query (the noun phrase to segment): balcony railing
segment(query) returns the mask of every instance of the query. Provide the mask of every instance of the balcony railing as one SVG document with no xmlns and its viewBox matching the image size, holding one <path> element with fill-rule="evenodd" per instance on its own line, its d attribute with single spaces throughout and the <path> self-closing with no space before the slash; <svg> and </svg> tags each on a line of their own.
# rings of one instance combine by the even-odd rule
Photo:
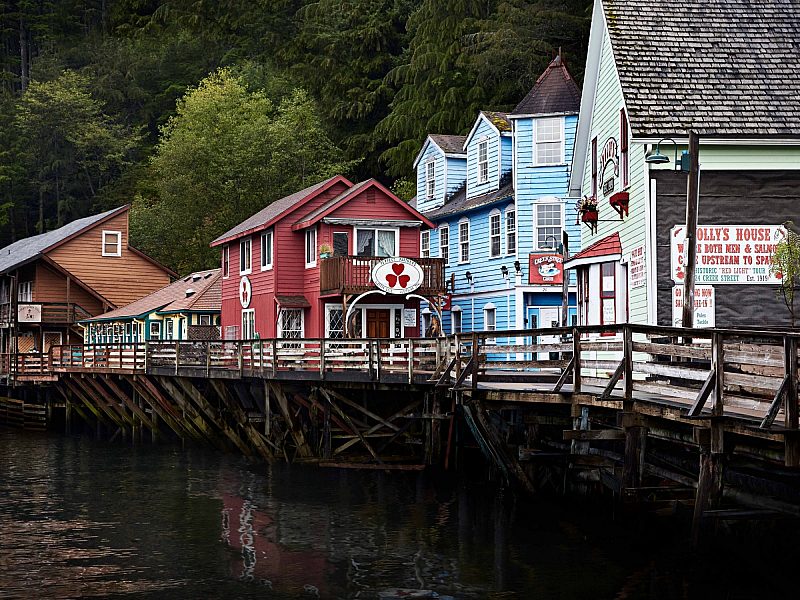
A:
<svg viewBox="0 0 800 600">
<path fill-rule="evenodd" d="M 0 323 L 21 322 L 55 324 L 72 324 L 92 316 L 89 312 L 79 305 L 74 303 L 20 302 L 16 304 L 17 314 L 14 313 L 14 309 L 10 303 L 0 304 Z M 24 312 L 25 307 L 31 307 L 31 320 L 19 319 L 20 309 Z"/>
<path fill-rule="evenodd" d="M 372 268 L 385 257 L 339 256 L 321 260 L 320 273 L 320 286 L 321 294 L 358 294 L 375 289 L 371 276 Z M 443 258 L 413 258 L 420 266 L 424 274 L 422 285 L 416 292 L 424 296 L 434 295 L 445 292 L 445 267 Z"/>
</svg>

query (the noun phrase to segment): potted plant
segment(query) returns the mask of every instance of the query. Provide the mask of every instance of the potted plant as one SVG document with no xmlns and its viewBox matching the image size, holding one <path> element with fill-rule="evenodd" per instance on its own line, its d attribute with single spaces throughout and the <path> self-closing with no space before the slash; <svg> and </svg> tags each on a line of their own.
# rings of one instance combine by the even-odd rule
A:
<svg viewBox="0 0 800 600">
<path fill-rule="evenodd" d="M 596 196 L 585 196 L 579 201 L 578 210 L 582 222 L 587 224 L 592 231 L 596 231 L 598 219 L 598 206 Z"/>
<path fill-rule="evenodd" d="M 319 248 L 319 254 L 320 258 L 325 259 L 331 257 L 333 251 L 331 245 L 327 243 L 322 243 Z"/>
</svg>

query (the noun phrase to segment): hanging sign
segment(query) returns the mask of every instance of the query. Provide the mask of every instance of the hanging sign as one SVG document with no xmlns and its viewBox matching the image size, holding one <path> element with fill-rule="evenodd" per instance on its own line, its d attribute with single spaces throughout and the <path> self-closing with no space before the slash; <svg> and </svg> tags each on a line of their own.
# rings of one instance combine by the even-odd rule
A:
<svg viewBox="0 0 800 600">
<path fill-rule="evenodd" d="M 403 308 L 403 327 L 417 327 L 417 310 L 413 309 Z"/>
<path fill-rule="evenodd" d="M 250 305 L 252 294 L 252 290 L 251 283 L 248 277 L 245 276 L 241 278 L 239 288 L 239 296 L 241 307 L 246 310 Z"/>
<path fill-rule="evenodd" d="M 419 288 L 424 280 L 424 273 L 421 266 L 412 259 L 401 257 L 383 259 L 373 266 L 371 273 L 372 282 L 379 289 L 388 294 L 407 294 Z"/>
<path fill-rule="evenodd" d="M 42 323 L 42 304 L 18 304 L 18 316 L 17 321 L 20 323 Z"/>
<path fill-rule="evenodd" d="M 715 291 L 713 286 L 705 285 L 696 285 L 694 289 L 694 310 L 693 325 L 697 328 L 711 328 L 715 327 Z M 672 325 L 678 327 L 682 326 L 683 297 L 683 286 L 674 286 L 672 296 Z"/>
<path fill-rule="evenodd" d="M 770 266 L 777 243 L 786 238 L 786 229 L 779 225 L 702 225 L 697 228 L 696 245 L 695 283 L 700 284 L 780 284 L 781 275 L 771 273 Z M 675 283 L 682 284 L 685 278 L 685 258 L 686 254 L 685 233 L 685 225 L 675 225 L 671 231 L 671 276 Z"/>
<path fill-rule="evenodd" d="M 642 287 L 646 285 L 646 272 L 645 249 L 645 245 L 641 245 L 634 248 L 631 252 L 628 265 L 629 283 L 630 289 Z"/>
<path fill-rule="evenodd" d="M 604 181 L 604 177 L 607 168 L 610 163 L 613 168 L 613 176 L 619 176 L 618 156 L 619 152 L 617 139 L 613 137 L 609 137 L 603 145 L 598 162 L 599 166 L 599 181 Z M 604 195 L 613 191 L 613 180 L 612 178 L 611 189 L 607 192 L 604 184 Z"/>
<path fill-rule="evenodd" d="M 529 254 L 529 284 L 561 284 L 563 281 L 563 258 L 562 254 L 547 253 Z"/>
</svg>

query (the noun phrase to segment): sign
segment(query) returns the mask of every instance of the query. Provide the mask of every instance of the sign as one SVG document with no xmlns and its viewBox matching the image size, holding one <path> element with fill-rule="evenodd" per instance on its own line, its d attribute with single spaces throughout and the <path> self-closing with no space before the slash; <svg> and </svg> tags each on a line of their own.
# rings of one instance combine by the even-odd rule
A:
<svg viewBox="0 0 800 600">
<path fill-rule="evenodd" d="M 781 225 L 703 225 L 698 227 L 696 238 L 697 247 L 696 254 L 695 284 L 780 284 L 780 275 L 771 273 L 770 268 L 776 244 L 786 238 L 786 229 Z M 671 277 L 676 284 L 682 284 L 685 278 L 685 225 L 677 225 L 671 229 Z"/>
<path fill-rule="evenodd" d="M 372 268 L 371 275 L 373 284 L 379 289 L 388 294 L 406 294 L 412 292 L 420 287 L 424 280 L 424 273 L 419 264 L 408 258 L 396 257 L 381 260 Z"/>
<path fill-rule="evenodd" d="M 713 286 L 705 285 L 695 285 L 694 294 L 694 327 L 699 328 L 709 328 L 715 326 L 715 290 Z M 673 325 L 678 327 L 682 326 L 683 294 L 683 286 L 674 286 L 672 296 L 672 321 Z"/>
<path fill-rule="evenodd" d="M 608 195 L 614 191 L 615 187 L 615 181 L 614 177 L 610 177 L 610 178 L 603 182 L 602 191 L 604 195 Z"/>
<path fill-rule="evenodd" d="M 245 276 L 241 278 L 239 288 L 239 297 L 241 306 L 243 309 L 247 309 L 251 301 L 252 294 L 252 290 L 251 283 L 248 277 Z"/>
<path fill-rule="evenodd" d="M 539 254 L 529 254 L 529 284 L 552 284 L 554 285 L 563 283 L 563 258 L 562 254 L 546 253 Z"/>
<path fill-rule="evenodd" d="M 403 327 L 417 327 L 417 313 L 416 309 L 403 308 Z"/>
<path fill-rule="evenodd" d="M 41 304 L 20 304 L 18 307 L 18 312 L 17 321 L 20 323 L 42 323 L 42 308 Z"/>
<path fill-rule="evenodd" d="M 643 244 L 634 248 L 631 252 L 628 265 L 629 287 L 631 289 L 642 287 L 646 285 L 646 271 L 645 248 Z"/>
<path fill-rule="evenodd" d="M 613 176 L 619 176 L 618 157 L 618 143 L 615 137 L 609 137 L 604 144 L 601 151 L 598 163 L 599 165 L 599 180 L 603 182 L 606 169 L 610 162 L 613 167 Z M 606 193 L 604 187 L 604 193 Z"/>
</svg>

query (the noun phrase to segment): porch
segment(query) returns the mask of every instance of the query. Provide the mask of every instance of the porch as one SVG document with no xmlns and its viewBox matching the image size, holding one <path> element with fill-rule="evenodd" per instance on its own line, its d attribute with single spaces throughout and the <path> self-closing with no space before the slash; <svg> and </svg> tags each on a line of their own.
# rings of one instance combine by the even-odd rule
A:
<svg viewBox="0 0 800 600">
<path fill-rule="evenodd" d="M 370 276 L 375 265 L 386 258 L 383 257 L 346 256 L 337 256 L 320 260 L 320 289 L 321 295 L 352 295 L 359 294 L 376 289 Z M 426 297 L 434 296 L 445 293 L 446 280 L 444 259 L 415 257 L 411 259 L 421 267 L 423 274 L 423 280 L 421 286 L 414 292 Z"/>
</svg>

